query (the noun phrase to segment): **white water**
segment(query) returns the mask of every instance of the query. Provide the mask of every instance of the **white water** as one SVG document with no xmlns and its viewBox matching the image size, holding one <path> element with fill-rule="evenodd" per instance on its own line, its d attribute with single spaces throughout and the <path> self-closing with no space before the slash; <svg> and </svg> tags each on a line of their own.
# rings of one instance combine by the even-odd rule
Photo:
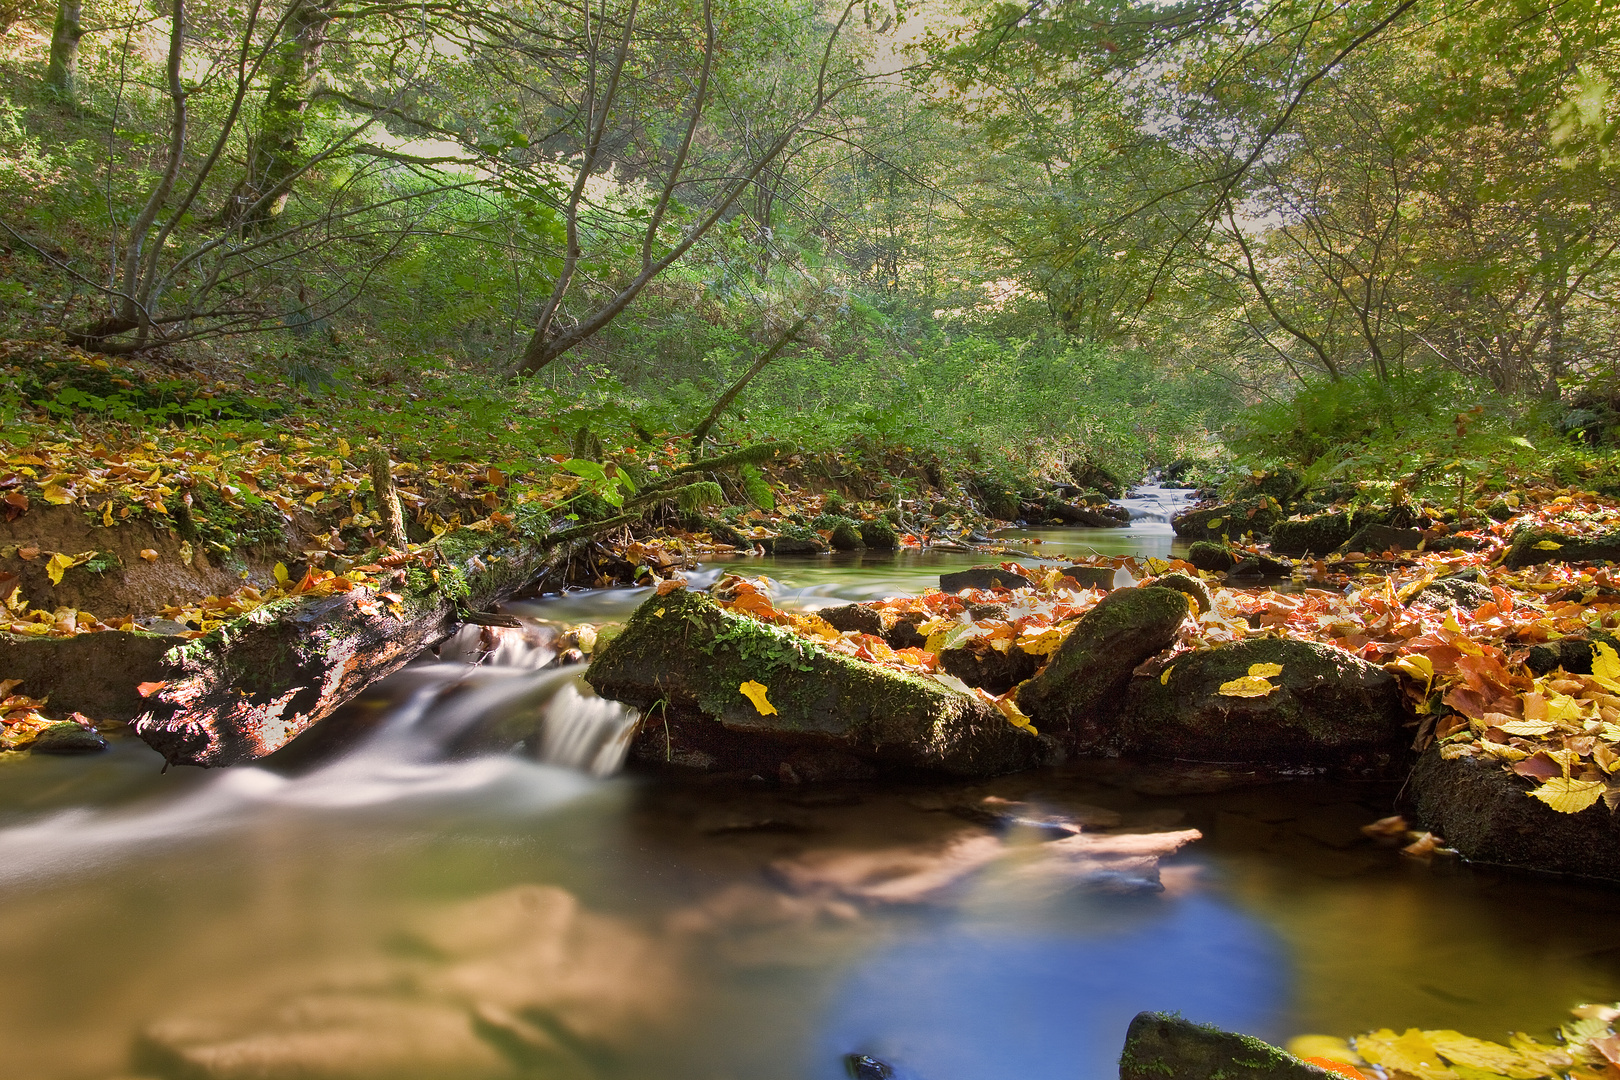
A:
<svg viewBox="0 0 1620 1080">
<path fill-rule="evenodd" d="M 1150 483 L 1138 486 L 1116 502 L 1130 513 L 1133 524 L 1144 522 L 1160 522 L 1168 524 L 1172 518 L 1190 505 L 1195 500 L 1197 492 L 1191 490 L 1166 488 Z"/>
</svg>

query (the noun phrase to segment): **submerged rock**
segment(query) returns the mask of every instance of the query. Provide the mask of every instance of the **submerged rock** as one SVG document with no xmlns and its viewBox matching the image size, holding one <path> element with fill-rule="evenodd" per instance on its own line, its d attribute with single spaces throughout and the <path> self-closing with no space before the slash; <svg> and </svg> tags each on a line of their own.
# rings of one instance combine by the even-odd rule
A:
<svg viewBox="0 0 1620 1080">
<path fill-rule="evenodd" d="M 632 616 L 622 633 L 596 653 L 585 679 L 603 695 L 644 711 L 632 753 L 645 761 L 696 762 L 715 769 L 744 769 L 777 776 L 782 762 L 799 749 L 837 750 L 874 764 L 966 775 L 993 775 L 1031 767 L 1043 760 L 1045 743 L 1013 725 L 995 708 L 926 678 L 890 670 L 827 651 L 793 633 L 723 609 L 701 594 L 680 590 L 650 597 Z M 759 684 L 760 704 L 743 693 L 743 685 Z"/>
<path fill-rule="evenodd" d="M 107 749 L 108 745 L 105 739 L 95 730 L 73 722 L 62 722 L 47 727 L 39 732 L 30 748 L 33 753 L 64 755 L 74 755 L 100 752 Z"/>
<path fill-rule="evenodd" d="M 1123 753 L 1184 760 L 1301 767 L 1343 767 L 1384 774 L 1401 763 L 1410 738 L 1398 684 L 1391 674 L 1338 648 L 1282 638 L 1260 638 L 1181 655 L 1162 674 L 1132 679 L 1111 748 Z M 1232 696 L 1230 684 L 1239 679 L 1256 679 L 1246 685 L 1259 696 Z M 1256 664 L 1280 665 L 1281 672 L 1271 676 L 1250 676 Z M 1259 679 L 1277 689 L 1264 691 Z"/>
<path fill-rule="evenodd" d="M 1084 752 L 1101 744 L 1110 727 L 1106 717 L 1138 664 L 1169 646 L 1189 609 L 1188 596 L 1176 590 L 1150 586 L 1112 591 L 1080 619 L 1039 675 L 1023 685 L 1016 696 L 1019 706 L 1043 732 L 1051 734 L 1072 750 Z"/>
<path fill-rule="evenodd" d="M 1333 1074 L 1253 1037 L 1194 1023 L 1178 1016 L 1144 1011 L 1131 1020 L 1120 1062 L 1120 1080 L 1328 1080 Z"/>
<path fill-rule="evenodd" d="M 1406 789 L 1417 819 L 1465 857 L 1473 861 L 1620 881 L 1620 821 L 1601 800 L 1576 814 L 1558 813 L 1531 795 L 1536 785 L 1531 781 L 1508 772 L 1495 762 L 1468 757 L 1445 760 L 1436 744 L 1421 754 Z"/>
<path fill-rule="evenodd" d="M 1547 530 L 1523 529 L 1516 533 L 1504 559 L 1504 565 L 1510 569 L 1550 562 L 1574 563 L 1579 562 L 1620 561 L 1620 532 L 1587 538 L 1579 538 Z"/>
</svg>

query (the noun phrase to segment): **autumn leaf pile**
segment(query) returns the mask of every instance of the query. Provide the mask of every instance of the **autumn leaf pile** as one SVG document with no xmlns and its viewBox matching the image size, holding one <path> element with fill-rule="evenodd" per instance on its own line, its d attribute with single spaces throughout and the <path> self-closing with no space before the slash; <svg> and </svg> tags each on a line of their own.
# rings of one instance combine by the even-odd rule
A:
<svg viewBox="0 0 1620 1080">
<path fill-rule="evenodd" d="M 1317 1063 L 1339 1062 L 1369 1077 L 1380 1073 L 1391 1080 L 1538 1080 L 1567 1077 L 1571 1080 L 1613 1080 L 1620 1075 L 1620 1038 L 1612 1027 L 1620 1015 L 1620 1004 L 1586 1004 L 1572 1010 L 1572 1019 L 1559 1027 L 1556 1042 L 1549 1043 L 1515 1031 L 1504 1044 L 1475 1038 L 1453 1030 L 1408 1029 L 1399 1034 L 1390 1029 L 1375 1030 L 1348 1041 L 1327 1036 L 1302 1036 L 1289 1041 L 1288 1050 Z"/>
<path fill-rule="evenodd" d="M 42 713 L 47 701 L 12 692 L 23 680 L 7 679 L 0 681 L 0 752 L 27 749 L 43 730 L 64 721 L 49 719 Z M 68 720 L 91 728 L 91 722 L 78 713 L 72 713 Z"/>
</svg>

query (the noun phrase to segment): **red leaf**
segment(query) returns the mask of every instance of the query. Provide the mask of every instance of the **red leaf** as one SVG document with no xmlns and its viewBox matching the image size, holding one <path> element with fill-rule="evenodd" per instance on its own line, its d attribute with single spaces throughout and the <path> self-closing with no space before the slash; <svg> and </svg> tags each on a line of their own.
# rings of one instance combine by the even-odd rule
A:
<svg viewBox="0 0 1620 1080">
<path fill-rule="evenodd" d="M 161 690 L 167 685 L 167 681 L 156 681 L 154 682 L 143 682 L 137 685 L 136 690 L 143 698 L 148 697 Z"/>
</svg>

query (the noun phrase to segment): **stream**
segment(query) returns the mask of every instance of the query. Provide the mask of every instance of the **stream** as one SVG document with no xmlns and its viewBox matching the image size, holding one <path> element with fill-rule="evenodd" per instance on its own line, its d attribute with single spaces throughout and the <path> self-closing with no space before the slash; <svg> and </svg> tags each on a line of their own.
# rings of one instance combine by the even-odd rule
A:
<svg viewBox="0 0 1620 1080">
<path fill-rule="evenodd" d="M 1404 856 L 1363 838 L 1359 827 L 1392 812 L 1395 786 L 1305 780 L 1213 791 L 1207 778 L 1092 761 L 983 782 L 803 785 L 620 772 L 634 716 L 588 692 L 576 667 L 551 668 L 553 627 L 623 621 L 649 590 L 621 588 L 511 603 L 525 630 L 483 639 L 476 627 L 371 689 L 341 716 L 350 741 L 299 752 L 299 741 L 257 768 L 161 771 L 161 758 L 131 737 L 94 759 L 20 756 L 0 771 L 0 997 L 10 1018 L 0 1049 L 0 1075 L 11 1080 L 474 1080 L 514 1077 L 620 1080 L 836 1080 L 856 1052 L 889 1062 L 902 1080 L 1111 1080 L 1129 1018 L 1144 1008 L 1170 1011 L 1279 1042 L 1304 1032 L 1346 1036 L 1380 1027 L 1454 1028 L 1485 1039 L 1554 1028 L 1576 1003 L 1620 1000 L 1620 952 L 1611 929 L 1620 896 L 1606 888 Z M 985 555 L 931 550 L 715 561 L 688 576 L 698 588 L 727 568 L 772 578 L 778 606 L 803 609 L 919 591 Z M 1086 554 L 1166 556 L 1183 549 L 1166 524 L 1182 493 L 1146 488 L 1129 500 L 1130 528 L 1004 531 L 1007 546 L 1057 560 Z M 466 734 L 503 716 L 546 715 L 537 746 L 498 756 L 469 751 Z M 1023 807 L 1011 827 L 982 808 Z"/>
</svg>

